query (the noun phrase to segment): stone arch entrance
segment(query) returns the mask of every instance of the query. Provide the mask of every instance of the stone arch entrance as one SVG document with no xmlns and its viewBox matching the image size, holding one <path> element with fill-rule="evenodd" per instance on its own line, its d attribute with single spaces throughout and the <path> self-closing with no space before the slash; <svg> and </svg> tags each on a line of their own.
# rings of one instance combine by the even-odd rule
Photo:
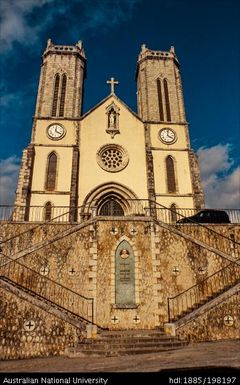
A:
<svg viewBox="0 0 240 385">
<path fill-rule="evenodd" d="M 128 215 L 132 214 L 133 201 L 138 199 L 137 195 L 131 190 L 127 187 L 117 183 L 112 182 L 100 185 L 90 192 L 86 197 L 83 204 L 83 210 L 82 214 L 87 215 L 91 214 L 93 208 L 95 208 L 97 215 L 115 216 L 119 216 Z"/>
</svg>

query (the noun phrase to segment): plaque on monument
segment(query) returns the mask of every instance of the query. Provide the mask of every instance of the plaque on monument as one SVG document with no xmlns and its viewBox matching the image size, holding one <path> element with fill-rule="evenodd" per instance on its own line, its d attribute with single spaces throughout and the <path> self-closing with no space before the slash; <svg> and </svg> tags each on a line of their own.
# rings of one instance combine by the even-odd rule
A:
<svg viewBox="0 0 240 385">
<path fill-rule="evenodd" d="M 133 252 L 131 247 L 127 241 L 122 241 L 118 247 L 116 251 L 116 256 L 115 254 L 116 262 L 116 305 L 120 305 L 128 307 L 130 305 L 135 305 L 135 274 L 134 257 Z"/>
</svg>

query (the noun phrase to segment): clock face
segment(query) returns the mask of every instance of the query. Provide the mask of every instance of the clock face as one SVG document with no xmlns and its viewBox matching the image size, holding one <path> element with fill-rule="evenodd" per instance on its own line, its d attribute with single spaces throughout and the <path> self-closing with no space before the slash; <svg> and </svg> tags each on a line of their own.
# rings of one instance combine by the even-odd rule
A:
<svg viewBox="0 0 240 385">
<path fill-rule="evenodd" d="M 47 130 L 47 133 L 50 139 L 52 139 L 56 140 L 60 139 L 64 136 L 66 132 L 64 127 L 58 124 L 53 124 L 49 126 Z"/>
<path fill-rule="evenodd" d="M 176 140 L 176 136 L 175 132 L 171 129 L 167 128 L 163 128 L 165 129 L 160 130 L 159 135 L 161 141 L 165 143 L 170 144 L 174 143 Z"/>
</svg>

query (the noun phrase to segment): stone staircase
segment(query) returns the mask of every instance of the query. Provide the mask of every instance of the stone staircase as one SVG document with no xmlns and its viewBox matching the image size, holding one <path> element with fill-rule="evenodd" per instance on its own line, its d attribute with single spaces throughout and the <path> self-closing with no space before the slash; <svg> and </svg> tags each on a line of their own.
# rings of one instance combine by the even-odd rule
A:
<svg viewBox="0 0 240 385">
<path fill-rule="evenodd" d="M 69 349 L 66 353 L 67 356 L 72 358 L 76 357 L 93 356 L 100 356 L 105 357 L 141 354 L 156 353 L 166 351 L 179 349 L 187 345 L 187 341 L 181 341 L 176 337 L 167 336 L 160 328 L 155 330 L 131 330 L 109 331 L 104 331 L 97 335 L 96 339 L 85 340 L 80 343 L 73 349 Z"/>
<path fill-rule="evenodd" d="M 15 285 L 14 291 L 18 290 L 18 295 L 21 297 L 25 291 L 30 303 L 32 295 L 37 301 L 37 296 L 43 296 L 42 285 L 48 290 L 44 294 L 42 303 L 52 302 L 52 308 L 63 308 L 63 303 L 60 298 L 69 298 L 69 307 L 63 311 L 69 316 L 74 315 L 74 321 L 87 321 L 90 325 L 93 318 L 93 311 L 88 309 L 93 309 L 91 298 L 86 298 L 51 280 L 46 277 L 41 276 L 35 271 L 20 263 L 19 260 L 25 256 L 65 237 L 96 221 L 96 219 L 91 219 L 83 223 L 74 225 L 67 229 L 51 237 L 51 239 L 44 239 L 10 256 L 2 253 L 2 260 L 0 266 L 0 275 L 3 279 L 2 284 L 10 292 Z M 230 254 L 231 247 L 233 246 L 237 256 L 239 256 L 239 243 L 235 242 L 228 238 L 224 237 L 224 243 L 219 241 L 222 238 L 220 233 L 215 236 L 216 243 L 210 244 L 204 239 L 197 239 L 192 235 L 190 227 L 182 226 L 176 227 L 153 219 L 155 224 L 217 255 L 230 263 L 220 272 L 215 273 L 214 284 L 218 289 L 208 292 L 208 288 L 212 285 L 206 285 L 206 293 L 201 283 L 198 287 L 194 286 L 177 295 L 178 298 L 169 298 L 173 301 L 169 308 L 172 313 L 169 318 L 170 322 L 180 323 L 196 316 L 196 312 L 209 305 L 233 288 L 239 283 L 240 271 L 240 261 Z M 79 342 L 75 348 L 67 352 L 68 357 L 86 356 L 90 355 L 97 356 L 113 356 L 137 354 L 151 353 L 155 353 L 167 350 L 178 349 L 186 345 L 186 341 L 179 341 L 176 337 L 168 336 L 161 330 L 136 330 L 114 331 L 102 332 L 94 338 L 84 340 L 84 342 Z M 54 287 L 54 295 L 53 297 L 50 287 Z M 219 284 L 224 277 L 223 285 Z M 41 286 L 38 279 L 37 277 L 41 278 Z M 207 277 L 209 283 L 211 279 L 213 278 Z M 225 280 L 225 272 L 228 272 Z M 205 231 L 212 231 L 210 228 Z M 8 289 L 6 286 L 8 279 Z M 40 305 L 40 301 L 36 306 Z M 180 305 L 184 303 L 184 307 Z"/>
<path fill-rule="evenodd" d="M 210 305 L 213 300 L 219 297 L 223 294 L 227 294 L 227 292 L 233 290 L 239 286 L 240 280 L 240 266 L 237 264 L 232 264 L 230 263 L 224 268 L 209 276 L 201 282 L 191 287 L 179 294 L 172 298 L 168 298 L 169 320 L 171 322 L 175 322 L 179 320 L 201 308 L 206 305 Z M 239 263 L 239 259 L 237 262 Z"/>
</svg>

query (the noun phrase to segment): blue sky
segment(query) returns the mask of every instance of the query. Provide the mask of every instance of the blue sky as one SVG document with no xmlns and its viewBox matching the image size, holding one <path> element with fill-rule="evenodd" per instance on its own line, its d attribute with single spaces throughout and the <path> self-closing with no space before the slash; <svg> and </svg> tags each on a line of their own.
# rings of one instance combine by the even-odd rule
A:
<svg viewBox="0 0 240 385">
<path fill-rule="evenodd" d="M 240 61 L 239 49 L 240 43 L 239 17 L 240 11 L 239 0 L 71 0 L 67 2 L 63 0 L 1 0 L 1 61 L 0 65 L 1 75 L 0 123 L 1 127 L 0 159 L 1 175 L 0 198 L 2 204 L 12 203 L 22 150 L 30 142 L 32 119 L 34 112 L 42 53 L 49 37 L 57 44 L 74 44 L 79 40 L 83 41 L 87 57 L 87 78 L 85 84 L 84 112 L 89 109 L 110 93 L 105 81 L 114 75 L 120 82 L 116 92 L 132 109 L 136 111 L 136 90 L 135 73 L 137 57 L 140 51 L 141 44 L 145 43 L 149 48 L 159 50 L 168 50 L 173 44 L 181 64 L 185 105 L 190 128 L 191 145 L 198 153 L 201 165 L 202 178 L 208 206 L 215 207 L 240 207 L 240 116 L 239 112 L 240 92 L 240 79 L 239 75 Z"/>
</svg>

